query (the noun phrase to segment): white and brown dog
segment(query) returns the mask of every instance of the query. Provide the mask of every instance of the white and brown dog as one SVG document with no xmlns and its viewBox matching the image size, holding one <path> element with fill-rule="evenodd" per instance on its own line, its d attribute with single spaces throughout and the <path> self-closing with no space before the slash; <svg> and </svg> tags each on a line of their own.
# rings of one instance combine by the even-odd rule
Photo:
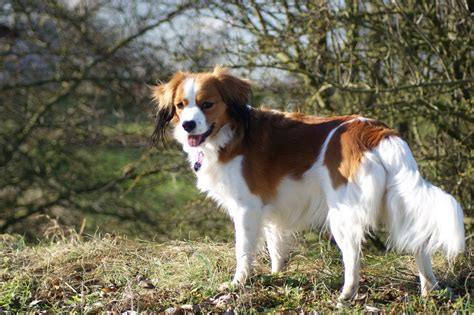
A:
<svg viewBox="0 0 474 315">
<path fill-rule="evenodd" d="M 442 249 L 450 257 L 462 251 L 464 247 L 463 211 L 453 197 L 423 179 L 407 144 L 396 133 L 381 122 L 356 116 L 343 116 L 324 118 L 299 114 L 254 109 L 249 106 L 251 87 L 248 81 L 237 78 L 218 65 L 211 73 L 175 73 L 169 82 L 153 88 L 153 96 L 158 104 L 156 127 L 153 138 L 156 142 L 163 137 L 167 125 L 171 122 L 174 126 L 174 136 L 182 145 L 197 176 L 197 187 L 225 208 L 234 222 L 237 266 L 232 283 L 245 283 L 251 270 L 260 236 L 265 237 L 271 259 L 272 272 L 280 271 L 287 261 L 292 234 L 303 229 L 328 226 L 342 253 L 344 265 L 344 284 L 339 300 L 349 300 L 357 293 L 359 277 L 359 262 L 365 233 L 383 227 L 388 231 L 390 247 L 414 253 L 420 276 L 422 295 L 427 295 L 437 282 L 432 271 L 430 256 L 436 249 Z"/>
</svg>

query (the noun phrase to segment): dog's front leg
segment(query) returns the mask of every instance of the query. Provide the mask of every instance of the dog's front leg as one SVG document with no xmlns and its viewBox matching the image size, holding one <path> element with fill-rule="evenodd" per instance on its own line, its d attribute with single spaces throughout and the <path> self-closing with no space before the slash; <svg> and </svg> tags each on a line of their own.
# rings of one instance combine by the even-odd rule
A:
<svg viewBox="0 0 474 315">
<path fill-rule="evenodd" d="M 240 208 L 234 213 L 233 218 L 235 230 L 235 247 L 237 267 L 232 283 L 233 285 L 238 284 L 244 284 L 248 277 L 252 269 L 252 266 L 255 259 L 256 251 L 262 227 L 262 214 L 260 209 L 250 208 Z"/>
</svg>

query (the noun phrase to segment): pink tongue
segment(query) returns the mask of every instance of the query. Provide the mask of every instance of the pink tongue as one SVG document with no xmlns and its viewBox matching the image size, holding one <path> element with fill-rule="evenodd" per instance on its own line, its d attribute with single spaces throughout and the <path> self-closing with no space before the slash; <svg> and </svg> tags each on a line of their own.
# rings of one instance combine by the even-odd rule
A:
<svg viewBox="0 0 474 315">
<path fill-rule="evenodd" d="M 188 135 L 188 143 L 191 147 L 195 147 L 199 145 L 201 141 L 202 137 L 202 135 Z"/>
</svg>

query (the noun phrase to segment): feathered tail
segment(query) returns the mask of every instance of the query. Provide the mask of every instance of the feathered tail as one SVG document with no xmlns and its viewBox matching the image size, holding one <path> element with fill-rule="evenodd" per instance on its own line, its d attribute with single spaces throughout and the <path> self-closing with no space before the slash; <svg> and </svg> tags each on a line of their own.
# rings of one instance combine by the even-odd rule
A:
<svg viewBox="0 0 474 315">
<path fill-rule="evenodd" d="M 387 212 L 387 227 L 389 231 L 389 244 L 398 249 L 412 252 L 423 251 L 429 255 L 439 249 L 443 250 L 448 257 L 452 257 L 464 250 L 464 235 L 463 212 L 458 202 L 450 195 L 422 178 L 419 172 L 415 161 L 407 144 L 398 137 L 389 137 L 382 141 L 377 150 L 382 163 L 387 172 L 386 193 L 385 205 Z"/>
</svg>

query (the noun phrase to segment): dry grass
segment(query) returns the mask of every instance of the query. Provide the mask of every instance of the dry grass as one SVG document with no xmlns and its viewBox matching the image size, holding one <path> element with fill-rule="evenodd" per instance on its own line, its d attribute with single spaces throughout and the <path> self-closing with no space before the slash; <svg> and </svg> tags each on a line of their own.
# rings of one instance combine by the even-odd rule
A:
<svg viewBox="0 0 474 315">
<path fill-rule="evenodd" d="M 26 245 L 21 237 L 5 235 L 0 237 L 1 264 L 0 273 L 0 311 L 101 312 L 106 311 L 211 312 L 233 310 L 242 312 L 281 311 L 289 310 L 326 312 L 335 310 L 334 302 L 342 282 L 342 270 L 338 250 L 327 241 L 305 238 L 293 253 L 288 271 L 275 275 L 269 275 L 268 259 L 262 254 L 257 262 L 255 275 L 244 288 L 237 288 L 233 292 L 219 293 L 217 289 L 221 283 L 230 279 L 234 268 L 233 245 L 225 243 L 216 243 L 206 240 L 199 242 L 171 242 L 163 244 L 114 236 L 92 237 L 85 240 L 73 235 L 33 246 Z M 472 243 L 467 253 L 450 266 L 441 256 L 434 257 L 434 269 L 443 284 L 452 288 L 451 300 L 446 291 L 441 291 L 426 299 L 419 298 L 417 272 L 412 257 L 392 254 L 380 255 L 365 255 L 362 264 L 361 288 L 357 299 L 349 306 L 351 311 L 380 311 L 391 313 L 472 311 L 473 277 L 472 257 L 474 253 Z"/>
</svg>

